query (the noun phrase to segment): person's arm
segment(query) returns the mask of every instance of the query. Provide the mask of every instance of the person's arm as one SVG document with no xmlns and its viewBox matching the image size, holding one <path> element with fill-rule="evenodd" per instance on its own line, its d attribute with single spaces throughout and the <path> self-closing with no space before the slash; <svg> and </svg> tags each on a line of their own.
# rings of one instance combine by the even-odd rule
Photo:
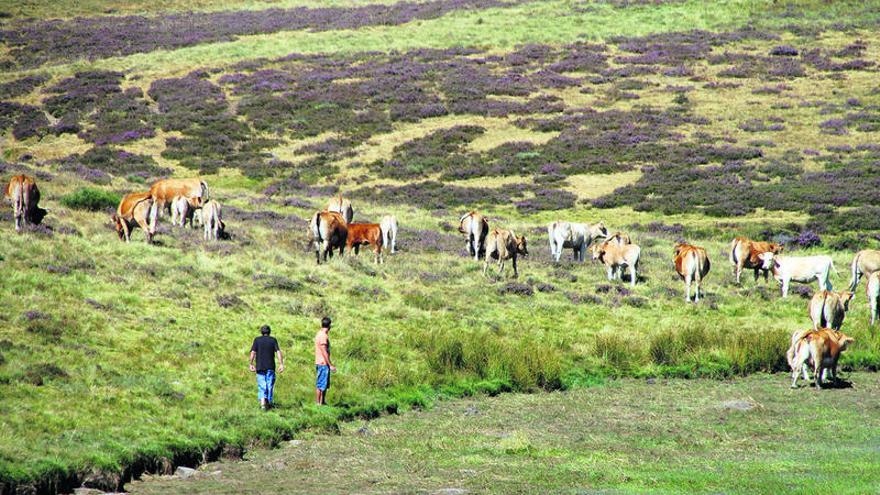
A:
<svg viewBox="0 0 880 495">
<path fill-rule="evenodd" d="M 249 358 L 249 369 L 251 372 L 255 372 L 256 370 L 254 363 L 256 355 L 256 352 L 253 350 L 251 350 Z"/>
<path fill-rule="evenodd" d="M 276 350 L 276 356 L 279 362 L 278 371 L 280 373 L 284 371 L 284 365 L 282 353 L 280 349 L 281 348 L 277 349 Z"/>
<path fill-rule="evenodd" d="M 336 367 L 332 363 L 329 356 L 328 349 L 328 343 L 326 340 L 320 347 L 323 358 L 330 368 L 331 371 L 336 371 Z"/>
</svg>

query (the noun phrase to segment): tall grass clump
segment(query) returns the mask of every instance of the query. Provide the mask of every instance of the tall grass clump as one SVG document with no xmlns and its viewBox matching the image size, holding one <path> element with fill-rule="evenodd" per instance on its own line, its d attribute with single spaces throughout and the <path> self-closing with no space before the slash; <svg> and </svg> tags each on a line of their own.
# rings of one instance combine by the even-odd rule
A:
<svg viewBox="0 0 880 495">
<path fill-rule="evenodd" d="M 115 209 L 121 200 L 120 196 L 114 193 L 94 188 L 84 187 L 62 197 L 60 201 L 62 205 L 72 209 L 94 211 L 101 211 Z"/>
</svg>

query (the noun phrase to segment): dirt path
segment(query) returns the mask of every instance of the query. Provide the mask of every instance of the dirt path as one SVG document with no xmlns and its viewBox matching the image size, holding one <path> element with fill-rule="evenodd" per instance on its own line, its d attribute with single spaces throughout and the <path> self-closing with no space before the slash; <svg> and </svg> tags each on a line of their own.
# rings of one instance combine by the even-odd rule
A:
<svg viewBox="0 0 880 495">
<path fill-rule="evenodd" d="M 598 387 L 567 392 L 471 398 L 438 403 L 432 409 L 344 425 L 339 435 L 307 433 L 279 449 L 249 452 L 244 462 L 209 463 L 188 479 L 161 477 L 133 483 L 127 487 L 133 494 L 304 493 L 435 493 L 447 495 L 469 493 L 734 493 L 865 493 L 880 490 L 880 374 L 859 373 L 847 376 L 853 387 L 819 391 L 804 388 L 789 391 L 786 375 L 758 375 L 727 382 L 700 380 L 620 380 Z"/>
</svg>

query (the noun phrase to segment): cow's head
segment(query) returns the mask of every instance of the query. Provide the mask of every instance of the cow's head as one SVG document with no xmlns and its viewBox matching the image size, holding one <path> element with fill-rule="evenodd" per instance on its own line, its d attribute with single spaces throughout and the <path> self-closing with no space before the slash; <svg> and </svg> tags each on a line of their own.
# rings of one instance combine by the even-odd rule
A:
<svg viewBox="0 0 880 495">
<path fill-rule="evenodd" d="M 460 219 L 459 225 L 459 229 L 458 229 L 460 233 L 467 233 L 467 232 L 464 226 L 465 226 L 465 221 L 471 216 L 474 214 L 474 211 L 470 211 L 462 216 Z"/>
<path fill-rule="evenodd" d="M 47 213 L 47 210 L 37 206 L 31 210 L 30 215 L 30 222 L 36 225 L 40 225 Z"/>
<path fill-rule="evenodd" d="M 593 240 L 600 238 L 608 238 L 608 231 L 603 221 L 600 221 L 590 227 L 590 235 Z"/>
<path fill-rule="evenodd" d="M 590 246 L 590 249 L 593 261 L 601 261 L 604 257 L 606 246 L 604 242 L 602 243 L 595 243 Z"/>
<path fill-rule="evenodd" d="M 779 267 L 779 263 L 775 256 L 775 253 L 769 251 L 762 253 L 758 256 L 761 260 L 763 269 L 768 270 Z"/>
<path fill-rule="evenodd" d="M 768 251 L 773 253 L 776 254 L 781 254 L 784 250 L 784 246 L 780 244 L 774 243 L 769 243 L 768 247 Z"/>
<path fill-rule="evenodd" d="M 854 299 L 855 293 L 848 291 L 842 291 L 839 295 L 844 311 L 849 311 L 849 303 Z"/>
<path fill-rule="evenodd" d="M 115 213 L 110 217 L 114 223 L 114 227 L 120 240 L 124 239 L 124 229 L 122 221 L 116 213 Z"/>
<path fill-rule="evenodd" d="M 682 251 L 684 250 L 687 245 L 683 243 L 680 242 L 675 244 L 674 249 L 674 253 L 675 257 L 676 257 L 680 256 Z"/>
<path fill-rule="evenodd" d="M 837 342 L 839 346 L 839 352 L 842 352 L 846 350 L 851 343 L 855 342 L 853 338 L 842 333 L 843 332 L 837 332 Z"/>
<path fill-rule="evenodd" d="M 516 248 L 518 254 L 524 255 L 528 255 L 526 236 L 515 236 Z"/>
</svg>

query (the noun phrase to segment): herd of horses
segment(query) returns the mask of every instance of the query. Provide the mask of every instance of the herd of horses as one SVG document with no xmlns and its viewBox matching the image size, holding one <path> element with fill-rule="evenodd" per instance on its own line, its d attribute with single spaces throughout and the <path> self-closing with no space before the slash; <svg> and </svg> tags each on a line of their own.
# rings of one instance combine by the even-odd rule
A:
<svg viewBox="0 0 880 495">
<path fill-rule="evenodd" d="M 762 274 L 767 282 L 771 273 L 781 285 L 783 298 L 787 296 L 791 282 L 808 283 L 817 281 L 819 288 L 810 301 L 809 312 L 814 328 L 793 333 L 786 357 L 792 371 L 792 387 L 796 387 L 800 373 L 809 382 L 808 369 L 812 369 L 817 387 L 821 387 L 828 374 L 835 380 L 838 357 L 854 340 L 840 330 L 861 277 L 866 276 L 871 325 L 880 317 L 880 250 L 864 250 L 857 253 L 852 263 L 852 277 L 848 291 L 833 292 L 829 276 L 834 267 L 830 256 L 786 256 L 779 244 L 737 237 L 730 243 L 729 258 L 738 285 L 745 269 L 753 270 L 756 282 Z M 137 226 L 144 232 L 147 244 L 153 241 L 160 210 L 170 214 L 172 224 L 182 226 L 197 220 L 203 225 L 205 241 L 223 238 L 225 229 L 219 202 L 208 198 L 208 185 L 199 178 L 185 179 L 164 179 L 153 183 L 148 191 L 132 193 L 123 197 L 111 218 L 120 239 L 129 243 L 133 229 Z M 341 256 L 347 250 L 358 254 L 361 246 L 371 246 L 376 263 L 384 263 L 383 248 L 396 253 L 398 222 L 394 215 L 384 215 L 379 223 L 353 223 L 354 211 L 351 201 L 340 195 L 331 199 L 324 210 L 316 212 L 309 221 L 308 235 L 318 263 L 326 262 L 336 249 Z M 583 262 L 589 250 L 593 261 L 604 265 L 608 280 L 623 280 L 627 270 L 629 281 L 634 287 L 637 283 L 641 248 L 624 232 L 610 233 L 602 221 L 595 224 L 558 221 L 547 226 L 551 258 L 559 263 L 564 249 L 571 249 L 573 260 Z M 468 253 L 476 261 L 483 259 L 483 274 L 487 272 L 491 259 L 497 263 L 499 276 L 503 273 L 506 261 L 511 261 L 514 277 L 518 276 L 517 257 L 528 255 L 527 240 L 509 229 L 491 228 L 487 218 L 475 210 L 460 216 L 458 230 L 465 237 Z M 702 282 L 709 273 L 711 264 L 705 248 L 680 241 L 673 248 L 673 266 L 685 285 L 685 301 L 699 303 L 702 293 Z M 18 174 L 7 183 L 4 193 L 13 206 L 16 231 L 28 224 L 39 224 L 47 212 L 39 207 L 40 191 L 33 177 Z"/>
</svg>

